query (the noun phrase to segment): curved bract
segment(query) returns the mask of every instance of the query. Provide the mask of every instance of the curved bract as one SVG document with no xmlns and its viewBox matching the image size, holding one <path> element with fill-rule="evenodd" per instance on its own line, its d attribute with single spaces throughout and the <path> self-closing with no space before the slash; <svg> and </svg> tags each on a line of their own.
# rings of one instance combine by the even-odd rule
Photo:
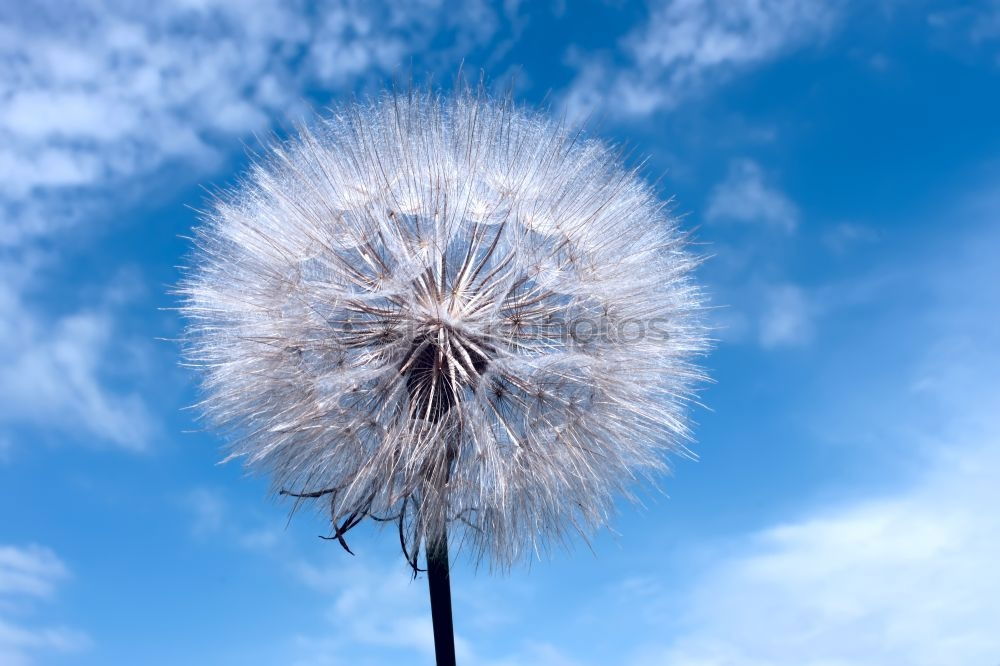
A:
<svg viewBox="0 0 1000 666">
<path fill-rule="evenodd" d="M 267 150 L 237 187 L 217 199 L 197 233 L 195 259 L 182 286 L 189 360 L 203 370 L 204 413 L 232 437 L 233 455 L 271 474 L 277 488 L 329 499 L 337 537 L 366 516 L 397 519 L 406 550 L 453 524 L 472 553 L 502 567 L 552 538 L 605 523 L 614 497 L 638 474 L 658 468 L 687 435 L 686 402 L 699 373 L 691 361 L 705 346 L 697 289 L 691 284 L 692 259 L 677 228 L 652 190 L 603 145 L 510 102 L 467 91 L 446 98 L 430 93 L 388 94 L 369 103 L 344 106 L 309 130 Z"/>
</svg>

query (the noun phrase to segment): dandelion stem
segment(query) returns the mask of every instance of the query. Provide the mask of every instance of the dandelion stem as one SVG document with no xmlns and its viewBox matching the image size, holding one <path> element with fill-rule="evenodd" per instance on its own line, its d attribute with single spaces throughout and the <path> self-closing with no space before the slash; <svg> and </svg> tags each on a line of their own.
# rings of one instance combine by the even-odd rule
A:
<svg viewBox="0 0 1000 666">
<path fill-rule="evenodd" d="M 436 658 L 437 666 L 456 666 L 450 585 L 449 562 L 446 532 L 443 528 L 440 537 L 427 545 L 427 570 Z"/>
</svg>

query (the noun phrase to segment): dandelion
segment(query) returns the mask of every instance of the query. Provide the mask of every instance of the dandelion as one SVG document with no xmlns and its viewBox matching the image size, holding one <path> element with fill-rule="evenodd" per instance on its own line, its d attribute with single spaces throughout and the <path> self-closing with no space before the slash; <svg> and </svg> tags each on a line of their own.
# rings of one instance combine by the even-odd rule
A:
<svg viewBox="0 0 1000 666">
<path fill-rule="evenodd" d="M 615 495 L 625 493 L 635 478 L 663 468 L 666 452 L 686 452 L 687 404 L 700 373 L 692 361 L 705 347 L 698 292 L 690 277 L 696 262 L 664 204 L 614 150 L 540 114 L 479 91 L 463 90 L 448 97 L 430 92 L 388 93 L 367 103 L 349 103 L 284 143 L 272 145 L 237 186 L 216 198 L 195 236 L 196 252 L 180 291 L 187 320 L 186 357 L 203 372 L 203 414 L 230 437 L 233 456 L 270 475 L 276 490 L 291 497 L 324 499 L 332 521 L 332 537 L 347 549 L 346 533 L 366 518 L 395 523 L 403 552 L 416 574 L 421 546 L 426 553 L 440 663 L 453 663 L 447 576 L 449 538 L 473 558 L 502 569 L 575 533 L 587 534 L 607 523 Z"/>
</svg>

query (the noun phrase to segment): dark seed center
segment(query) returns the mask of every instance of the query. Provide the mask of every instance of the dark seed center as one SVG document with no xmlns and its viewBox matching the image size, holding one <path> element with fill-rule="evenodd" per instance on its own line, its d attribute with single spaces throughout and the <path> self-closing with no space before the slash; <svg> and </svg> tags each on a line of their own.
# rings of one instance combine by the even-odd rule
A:
<svg viewBox="0 0 1000 666">
<path fill-rule="evenodd" d="M 457 352 L 447 353 L 440 345 L 436 331 L 416 337 L 407 356 L 406 382 L 409 395 L 414 407 L 414 415 L 437 423 L 457 402 L 464 387 L 455 385 L 456 380 L 460 381 L 472 373 L 474 381 L 485 372 L 490 359 L 475 347 L 462 343 L 461 339 L 452 338 L 451 343 L 453 347 L 460 345 L 472 363 L 471 372 L 466 360 L 462 369 L 452 368 L 451 364 L 463 362 L 453 356 Z"/>
</svg>

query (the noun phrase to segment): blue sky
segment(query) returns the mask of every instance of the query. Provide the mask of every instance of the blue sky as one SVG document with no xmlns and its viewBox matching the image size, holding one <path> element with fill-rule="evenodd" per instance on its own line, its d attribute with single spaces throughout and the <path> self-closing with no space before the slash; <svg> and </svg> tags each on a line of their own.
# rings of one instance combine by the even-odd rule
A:
<svg viewBox="0 0 1000 666">
<path fill-rule="evenodd" d="M 303 511 L 288 523 L 288 506 L 268 497 L 266 481 L 219 462 L 220 441 L 193 422 L 194 379 L 177 365 L 179 322 L 169 297 L 206 189 L 232 183 L 260 135 L 282 132 L 313 109 L 409 76 L 450 84 L 461 62 L 526 103 L 588 121 L 595 135 L 629 146 L 709 257 L 700 274 L 712 298 L 718 342 L 706 364 L 713 378 L 695 411 L 698 462 L 678 460 L 661 493 L 646 488 L 641 507 L 622 503 L 614 530 L 502 576 L 456 562 L 454 588 L 460 662 L 468 666 L 639 666 L 996 664 L 1000 656 L 1000 483 L 1000 350 L 1000 122 L 1000 2 L 719 0 L 412 3 L 171 0 L 141 9 L 129 2 L 32 2 L 0 5 L 0 664 L 431 665 L 433 654 L 424 580 L 411 581 L 392 534 L 368 526 L 355 531 L 354 558 L 316 536 L 327 532 L 321 515 Z"/>
</svg>

